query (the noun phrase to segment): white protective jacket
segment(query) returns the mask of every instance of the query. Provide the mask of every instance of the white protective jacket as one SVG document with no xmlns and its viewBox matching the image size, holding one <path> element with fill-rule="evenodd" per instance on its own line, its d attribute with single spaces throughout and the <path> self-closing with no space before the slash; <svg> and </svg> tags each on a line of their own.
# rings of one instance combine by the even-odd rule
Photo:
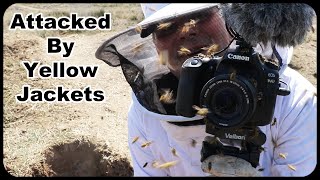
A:
<svg viewBox="0 0 320 180">
<path fill-rule="evenodd" d="M 277 96 L 274 116 L 277 120 L 276 124 L 259 127 L 265 134 L 267 139 L 264 145 L 265 151 L 261 153 L 258 169 L 263 167 L 262 176 L 306 176 L 314 171 L 316 164 L 316 158 L 317 124 L 316 120 L 317 112 L 316 106 L 317 102 L 316 88 L 299 73 L 287 66 L 292 56 L 292 48 L 286 48 L 282 49 L 278 47 L 278 51 L 284 61 L 280 72 L 282 80 L 288 84 L 291 91 L 290 96 Z M 209 175 L 201 171 L 200 152 L 204 138 L 209 135 L 205 131 L 205 125 L 187 126 L 177 126 L 166 121 L 174 121 L 191 120 L 180 116 L 164 115 L 151 112 L 144 108 L 138 101 L 132 92 L 132 101 L 128 115 L 128 125 L 129 135 L 128 140 L 134 168 L 134 176 L 204 176 Z M 176 160 L 177 164 L 169 168 L 156 168 L 152 166 L 152 162 L 163 163 Z M 149 146 L 145 147 L 140 146 L 146 142 L 152 142 Z M 176 150 L 177 157 L 171 151 L 172 147 Z M 134 143 L 132 143 L 133 139 L 138 136 L 140 138 Z M 268 55 L 271 51 L 266 50 L 264 55 Z M 286 158 L 279 156 L 280 153 L 284 154 Z"/>
</svg>

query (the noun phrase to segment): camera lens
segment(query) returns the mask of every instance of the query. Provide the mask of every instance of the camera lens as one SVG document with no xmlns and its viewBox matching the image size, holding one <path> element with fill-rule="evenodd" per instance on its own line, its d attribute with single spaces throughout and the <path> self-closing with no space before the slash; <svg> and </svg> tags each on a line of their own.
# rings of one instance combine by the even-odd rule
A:
<svg viewBox="0 0 320 180">
<path fill-rule="evenodd" d="M 252 115 L 254 111 L 256 106 L 255 89 L 253 85 L 249 81 L 242 77 L 238 75 L 230 81 L 230 75 L 225 74 L 223 75 L 219 75 L 211 79 L 206 83 L 202 89 L 200 96 L 200 101 L 201 105 L 208 108 L 209 112 L 206 118 L 216 126 L 223 128 L 227 128 L 240 126 L 244 124 L 249 120 Z"/>
<path fill-rule="evenodd" d="M 214 107 L 214 111 L 219 117 L 224 118 L 231 118 L 237 115 L 239 115 L 241 107 L 241 97 L 235 93 L 233 89 L 229 88 L 227 88 L 223 90 L 220 90 L 213 95 L 211 103 L 211 107 Z"/>
</svg>

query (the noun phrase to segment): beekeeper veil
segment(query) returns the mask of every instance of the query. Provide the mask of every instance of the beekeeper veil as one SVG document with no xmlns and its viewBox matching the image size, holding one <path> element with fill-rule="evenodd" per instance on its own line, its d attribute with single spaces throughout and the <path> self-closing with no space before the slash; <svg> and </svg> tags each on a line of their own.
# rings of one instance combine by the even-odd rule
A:
<svg viewBox="0 0 320 180">
<path fill-rule="evenodd" d="M 142 4 L 142 9 L 146 18 L 137 25 L 126 30 L 108 39 L 100 46 L 96 52 L 96 58 L 102 60 L 109 65 L 113 67 L 121 66 L 124 75 L 126 80 L 130 85 L 140 104 L 150 111 L 162 114 L 167 114 L 159 100 L 159 93 L 155 81 L 165 74 L 168 74 L 170 71 L 167 66 L 159 61 L 159 56 L 153 43 L 152 36 L 150 36 L 159 26 L 159 24 L 167 22 L 178 17 L 185 16 L 219 7 L 218 4 Z"/>
</svg>

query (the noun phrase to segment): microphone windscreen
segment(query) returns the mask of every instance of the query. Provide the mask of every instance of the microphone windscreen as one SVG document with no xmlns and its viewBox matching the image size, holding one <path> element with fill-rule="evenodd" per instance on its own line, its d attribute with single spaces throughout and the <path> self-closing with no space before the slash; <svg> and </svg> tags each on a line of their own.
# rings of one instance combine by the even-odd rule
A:
<svg viewBox="0 0 320 180">
<path fill-rule="evenodd" d="M 280 46 L 294 46 L 303 43 L 307 34 L 312 27 L 312 23 L 315 13 L 312 7 L 306 4 L 300 3 L 231 3 L 226 4 L 222 4 L 222 14 L 226 22 L 227 26 L 231 27 L 235 31 L 247 42 L 254 46 L 261 42 L 265 44 L 269 41 Z"/>
</svg>

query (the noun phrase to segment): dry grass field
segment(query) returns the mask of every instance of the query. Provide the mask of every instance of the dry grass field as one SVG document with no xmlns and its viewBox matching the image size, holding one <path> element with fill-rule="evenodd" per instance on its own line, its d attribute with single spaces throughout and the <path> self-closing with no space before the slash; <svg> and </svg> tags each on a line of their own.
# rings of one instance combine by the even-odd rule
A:
<svg viewBox="0 0 320 180">
<path fill-rule="evenodd" d="M 3 163 L 6 170 L 14 176 L 132 176 L 133 174 L 128 146 L 127 131 L 127 111 L 130 104 L 130 87 L 125 80 L 120 68 L 114 68 L 95 58 L 94 52 L 107 38 L 139 22 L 144 18 L 139 4 L 47 4 L 14 4 L 7 9 L 3 18 L 3 52 L 4 56 L 3 63 L 3 107 L 4 111 L 3 118 Z M 27 31 L 16 30 L 11 32 L 8 28 L 13 14 L 18 12 L 24 14 L 35 13 L 42 13 L 47 16 L 59 17 L 74 12 L 82 16 L 100 16 L 106 12 L 112 14 L 112 31 L 43 31 L 39 30 Z M 46 89 L 52 89 L 59 85 L 63 85 L 65 89 L 81 89 L 89 85 L 94 89 L 101 89 L 105 91 L 106 102 L 102 103 L 17 103 L 14 97 L 22 92 L 22 86 L 29 84 L 31 88 Z M 63 61 L 68 65 L 98 65 L 99 67 L 95 78 L 64 79 L 54 78 L 45 79 L 37 78 L 29 79 L 25 70 L 21 64 L 21 60 L 38 61 L 43 65 L 51 65 L 52 61 Z M 317 37 L 316 32 L 309 34 L 305 43 L 296 47 L 293 59 L 290 66 L 300 72 L 312 83 L 317 87 L 316 52 Z M 60 55 L 46 54 L 46 37 L 58 37 L 66 41 L 74 41 L 75 45 L 72 56 L 63 60 Z"/>
</svg>

